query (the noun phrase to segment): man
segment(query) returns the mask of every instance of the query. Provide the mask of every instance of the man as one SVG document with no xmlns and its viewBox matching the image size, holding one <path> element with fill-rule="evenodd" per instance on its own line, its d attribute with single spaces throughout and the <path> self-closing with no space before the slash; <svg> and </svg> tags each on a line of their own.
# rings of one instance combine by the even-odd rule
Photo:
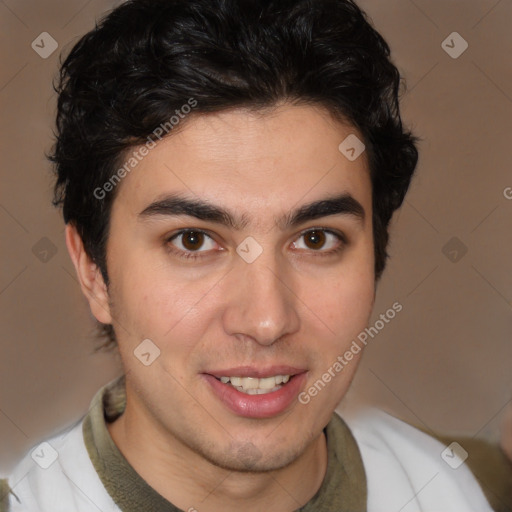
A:
<svg viewBox="0 0 512 512">
<path fill-rule="evenodd" d="M 19 511 L 245 511 L 485 511 L 491 508 L 466 464 L 454 470 L 440 458 L 445 446 L 409 426 L 374 410 L 344 421 L 333 411 L 348 390 L 364 348 L 363 332 L 371 315 L 376 283 L 384 270 L 390 218 L 402 203 L 418 159 L 413 137 L 402 126 L 398 105 L 399 74 L 389 59 L 389 48 L 351 0 L 289 0 L 269 1 L 215 0 L 135 0 L 123 4 L 77 43 L 62 66 L 59 86 L 58 137 L 52 158 L 57 169 L 56 204 L 63 206 L 67 246 L 89 305 L 110 343 L 118 344 L 125 375 L 99 392 L 82 422 L 42 445 L 23 460 L 4 484 L 4 509 Z"/>
</svg>

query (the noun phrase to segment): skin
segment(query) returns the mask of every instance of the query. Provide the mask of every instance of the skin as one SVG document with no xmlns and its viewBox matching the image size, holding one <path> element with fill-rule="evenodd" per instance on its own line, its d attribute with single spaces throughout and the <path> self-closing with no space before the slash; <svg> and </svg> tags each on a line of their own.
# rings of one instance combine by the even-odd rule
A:
<svg viewBox="0 0 512 512">
<path fill-rule="evenodd" d="M 246 365 L 260 367 L 284 364 L 307 370 L 303 392 L 325 373 L 366 326 L 373 306 L 375 285 L 370 178 L 365 153 L 352 163 L 339 152 L 338 145 L 356 129 L 336 121 L 320 107 L 283 104 L 272 110 L 257 113 L 242 109 L 191 117 L 172 135 L 161 141 L 121 183 L 113 205 L 107 250 L 108 290 L 95 264 L 89 259 L 73 226 L 67 226 L 67 246 L 94 316 L 101 322 L 114 324 L 127 381 L 127 405 L 124 414 L 108 427 L 115 443 L 138 473 L 164 497 L 185 511 L 194 506 L 199 512 L 267 510 L 293 511 L 306 503 L 318 490 L 326 472 L 327 456 L 324 429 L 349 386 L 358 365 L 361 352 L 306 406 L 295 400 L 284 412 L 266 419 L 245 418 L 229 410 L 200 375 L 208 370 Z M 191 199 L 201 199 L 246 217 L 246 225 L 240 230 L 187 216 L 139 216 L 149 204 L 169 193 L 179 193 Z M 364 219 L 345 214 L 326 216 L 289 228 L 276 221 L 300 206 L 345 192 L 353 196 L 365 209 Z M 213 239 L 206 238 L 197 259 L 184 259 L 183 237 L 169 241 L 170 237 L 185 228 L 205 229 Z M 144 366 L 134 355 L 135 348 L 148 337 L 162 352 L 150 366 Z M 250 265 L 236 253 L 236 247 L 250 235 L 264 250 Z M 303 232 L 314 227 L 345 233 L 347 244 L 328 234 L 319 248 Z M 339 246 L 339 253 L 324 254 Z"/>
</svg>

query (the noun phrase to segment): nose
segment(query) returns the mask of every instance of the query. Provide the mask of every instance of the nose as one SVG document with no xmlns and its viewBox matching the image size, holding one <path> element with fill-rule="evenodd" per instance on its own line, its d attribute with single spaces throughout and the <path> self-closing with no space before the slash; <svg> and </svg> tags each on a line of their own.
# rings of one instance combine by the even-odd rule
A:
<svg viewBox="0 0 512 512">
<path fill-rule="evenodd" d="M 227 293 L 229 297 L 223 317 L 224 330 L 230 335 L 236 336 L 242 339 L 249 338 L 261 345 L 270 346 L 282 336 L 296 332 L 299 328 L 300 320 L 297 310 L 299 299 L 294 293 L 290 272 L 273 256 L 268 258 L 264 253 L 253 263 L 238 261 L 235 269 L 230 273 Z"/>
</svg>

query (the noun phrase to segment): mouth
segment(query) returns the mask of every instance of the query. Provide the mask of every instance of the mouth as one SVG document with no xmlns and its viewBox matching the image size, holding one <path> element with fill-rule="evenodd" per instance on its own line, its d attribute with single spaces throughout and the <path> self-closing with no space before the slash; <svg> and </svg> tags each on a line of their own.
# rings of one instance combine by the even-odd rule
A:
<svg viewBox="0 0 512 512">
<path fill-rule="evenodd" d="M 202 373 L 214 395 L 233 412 L 240 416 L 252 418 L 269 418 L 281 414 L 295 402 L 307 379 L 307 371 L 286 366 L 276 366 L 265 370 L 248 367 L 241 367 L 206 373 Z"/>
<path fill-rule="evenodd" d="M 275 392 L 282 388 L 282 386 L 289 382 L 291 375 L 277 375 L 264 378 L 244 377 L 233 377 L 223 376 L 219 378 L 215 377 L 218 380 L 224 384 L 229 384 L 240 392 L 250 395 L 261 395 Z"/>
</svg>

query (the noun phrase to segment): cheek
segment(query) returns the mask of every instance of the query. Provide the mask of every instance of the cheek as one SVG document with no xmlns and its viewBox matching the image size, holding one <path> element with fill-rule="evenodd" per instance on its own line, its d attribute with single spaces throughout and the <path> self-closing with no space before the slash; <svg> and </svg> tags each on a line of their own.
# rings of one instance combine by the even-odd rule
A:
<svg viewBox="0 0 512 512">
<path fill-rule="evenodd" d="M 205 298 L 216 284 L 213 276 L 197 279 L 186 278 L 175 268 L 156 266 L 149 263 L 144 264 L 140 261 L 127 261 L 123 266 L 119 266 L 112 279 L 111 297 L 116 318 L 133 339 L 133 343 L 142 336 L 153 339 L 163 345 L 179 336 L 181 345 L 192 344 L 194 335 L 201 329 L 205 314 Z"/>
<path fill-rule="evenodd" d="M 350 340 L 365 328 L 371 314 L 374 298 L 374 280 L 362 275 L 357 281 L 352 276 L 348 279 L 341 280 L 324 287 L 324 291 L 318 290 L 318 285 L 304 301 L 310 308 L 312 313 L 323 326 L 322 331 L 328 330 L 330 334 L 334 334 L 333 341 L 338 345 Z"/>
<path fill-rule="evenodd" d="M 321 277 L 321 279 L 309 282 L 308 289 L 305 293 L 310 295 L 307 299 L 315 313 L 324 320 L 331 331 L 338 334 L 344 339 L 358 334 L 367 324 L 373 308 L 375 293 L 375 285 L 373 263 L 373 255 L 365 250 L 345 264 Z"/>
</svg>

